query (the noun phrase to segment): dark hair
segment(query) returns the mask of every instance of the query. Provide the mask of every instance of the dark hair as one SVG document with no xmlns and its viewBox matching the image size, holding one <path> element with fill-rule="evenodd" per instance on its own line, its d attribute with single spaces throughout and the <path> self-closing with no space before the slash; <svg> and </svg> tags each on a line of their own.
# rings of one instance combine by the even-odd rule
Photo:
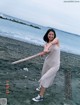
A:
<svg viewBox="0 0 80 105">
<path fill-rule="evenodd" d="M 48 34 L 51 30 L 54 34 L 54 38 L 56 38 L 56 34 L 54 30 L 55 29 L 50 28 L 52 29 L 48 29 L 43 38 L 43 39 L 45 42 L 49 42 L 48 35 Z"/>
</svg>

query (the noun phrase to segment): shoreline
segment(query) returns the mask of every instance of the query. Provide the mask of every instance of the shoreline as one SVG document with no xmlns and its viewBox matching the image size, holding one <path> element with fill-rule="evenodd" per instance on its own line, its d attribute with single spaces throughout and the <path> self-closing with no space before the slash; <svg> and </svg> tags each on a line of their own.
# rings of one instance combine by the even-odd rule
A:
<svg viewBox="0 0 80 105">
<path fill-rule="evenodd" d="M 11 40 L 10 43 L 11 41 L 14 42 L 19 43 L 21 45 L 20 43 L 24 44 L 28 45 L 27 44 L 29 45 L 41 47 L 43 46 L 39 45 L 27 42 L 18 40 L 16 39 L 3 36 L 0 36 L 0 39 L 3 40 Z M 61 51 L 61 52 L 72 55 L 76 56 L 80 56 L 80 55 L 68 52 L 64 51 Z M 2 41 L 1 40 L 1 42 L 2 42 Z"/>
</svg>

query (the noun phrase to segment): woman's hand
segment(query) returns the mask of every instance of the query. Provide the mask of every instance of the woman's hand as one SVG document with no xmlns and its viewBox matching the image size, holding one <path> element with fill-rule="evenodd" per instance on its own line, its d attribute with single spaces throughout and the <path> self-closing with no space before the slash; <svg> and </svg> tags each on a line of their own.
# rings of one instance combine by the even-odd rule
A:
<svg viewBox="0 0 80 105">
<path fill-rule="evenodd" d="M 44 52 L 45 54 L 50 52 L 47 48 L 43 50 L 45 51 Z"/>
<path fill-rule="evenodd" d="M 45 55 L 45 52 L 43 51 L 38 54 L 41 56 Z"/>
</svg>

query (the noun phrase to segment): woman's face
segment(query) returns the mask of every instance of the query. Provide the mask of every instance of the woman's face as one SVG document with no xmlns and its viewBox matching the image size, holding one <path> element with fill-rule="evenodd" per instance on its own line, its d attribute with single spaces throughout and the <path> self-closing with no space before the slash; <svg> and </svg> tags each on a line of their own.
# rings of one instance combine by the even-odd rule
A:
<svg viewBox="0 0 80 105">
<path fill-rule="evenodd" d="M 54 37 L 54 32 L 50 31 L 48 34 L 48 36 L 49 42 L 53 41 Z"/>
</svg>

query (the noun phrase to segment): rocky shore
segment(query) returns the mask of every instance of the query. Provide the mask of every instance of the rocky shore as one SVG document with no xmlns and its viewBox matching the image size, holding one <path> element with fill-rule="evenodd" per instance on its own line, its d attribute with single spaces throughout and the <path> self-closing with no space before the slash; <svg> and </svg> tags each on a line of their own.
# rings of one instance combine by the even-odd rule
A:
<svg viewBox="0 0 80 105">
<path fill-rule="evenodd" d="M 39 57 L 14 65 L 10 64 L 14 61 L 36 54 L 44 49 L 42 48 L 44 47 L 31 44 L 8 38 L 0 36 L 0 98 L 7 98 L 8 104 L 9 105 L 48 105 L 80 105 L 80 66 L 80 56 L 64 52 L 61 52 L 61 64 L 60 69 L 57 74 L 53 84 L 54 85 L 49 88 L 48 88 L 45 94 L 45 98 L 43 102 L 36 103 L 31 100 L 32 98 L 38 94 L 35 90 L 35 89 L 38 85 L 38 81 L 40 77 L 40 75 L 45 57 Z M 9 83 L 9 89 L 8 87 L 9 92 L 7 95 L 6 90 L 6 81 L 10 82 Z"/>
</svg>

